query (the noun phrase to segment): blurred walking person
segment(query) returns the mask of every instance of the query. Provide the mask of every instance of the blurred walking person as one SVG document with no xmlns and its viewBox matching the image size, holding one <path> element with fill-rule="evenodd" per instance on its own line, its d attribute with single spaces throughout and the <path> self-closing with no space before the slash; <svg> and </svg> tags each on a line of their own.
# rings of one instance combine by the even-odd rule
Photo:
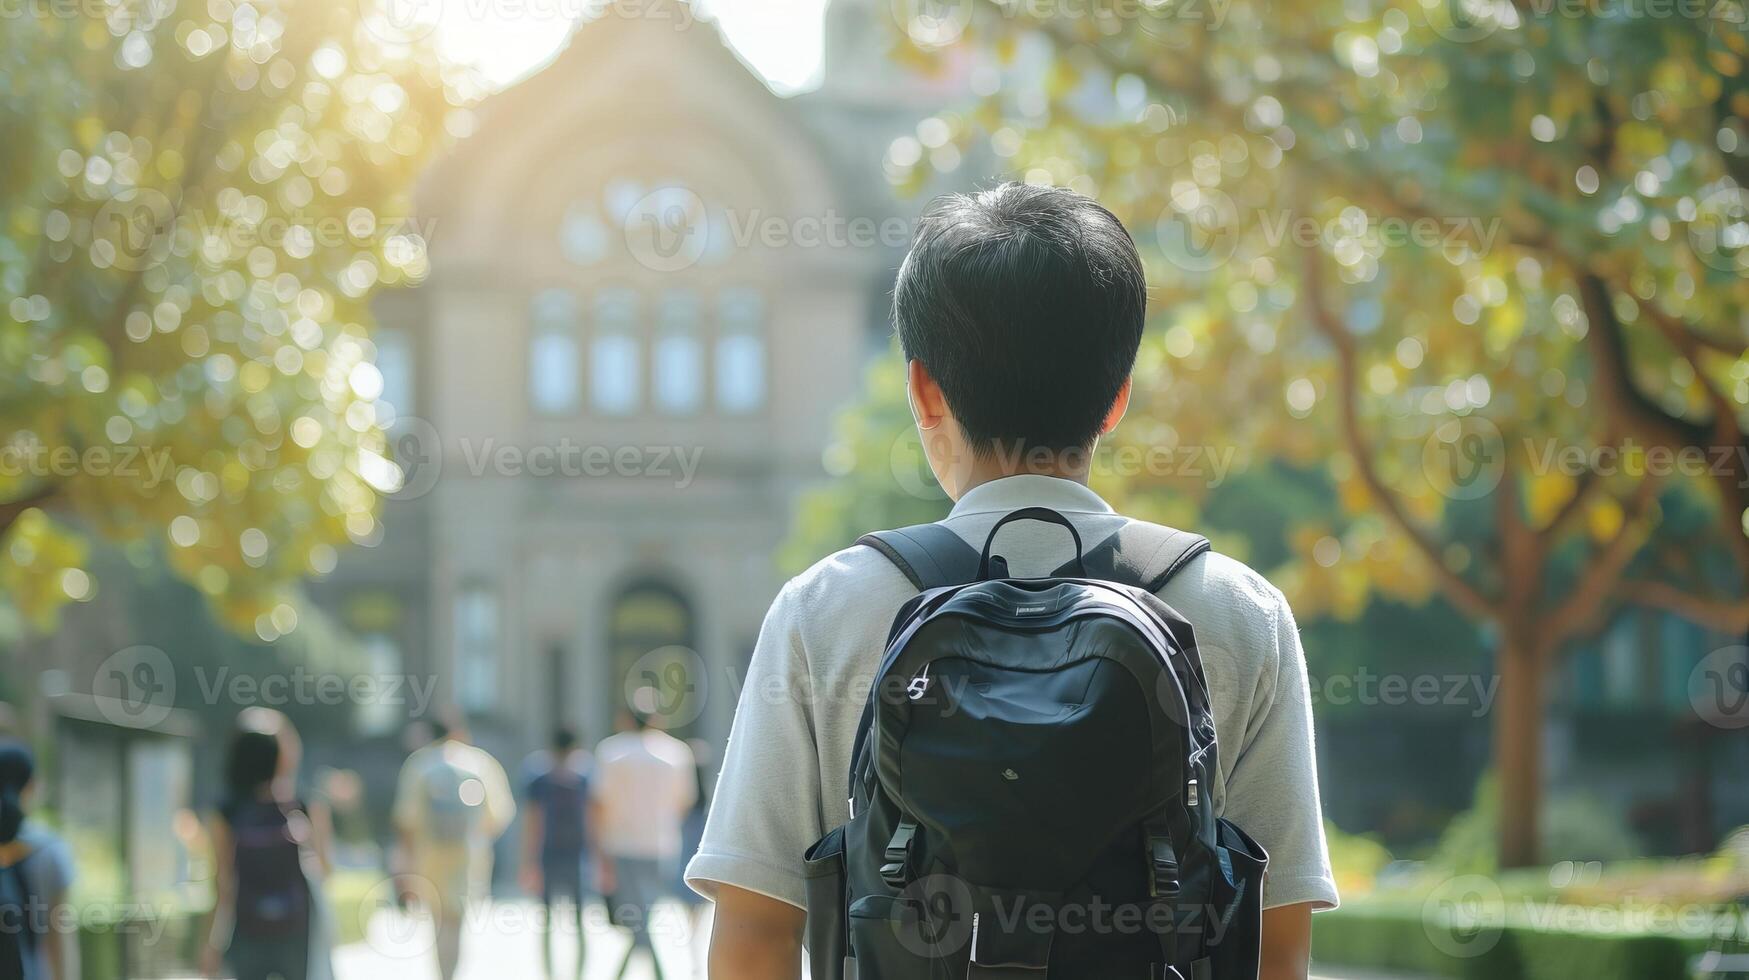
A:
<svg viewBox="0 0 1749 980">
<path fill-rule="evenodd" d="M 691 749 L 683 742 L 650 725 L 647 715 L 637 712 L 621 725 L 626 729 L 604 740 L 597 749 L 592 794 L 599 805 L 595 810 L 603 892 L 608 893 L 615 921 L 632 932 L 632 943 L 615 976 L 623 978 L 640 947 L 649 954 L 657 980 L 665 977 L 651 937 L 650 922 L 655 902 L 669 894 L 681 858 L 683 821 L 697 798 L 696 765 Z"/>
<path fill-rule="evenodd" d="M 579 751 L 576 733 L 568 728 L 559 728 L 553 735 L 544 768 L 529 781 L 525 795 L 522 882 L 525 890 L 539 896 L 544 908 L 543 937 L 543 963 L 548 977 L 555 977 L 553 941 L 556 915 L 563 907 L 572 914 L 577 932 L 576 977 L 582 978 L 587 957 L 583 925 L 584 867 L 589 848 L 588 811 L 591 804 L 586 759 Z"/>
<path fill-rule="evenodd" d="M 0 738 L 0 977 L 24 980 L 67 980 L 78 975 L 75 948 L 51 927 L 63 918 L 62 909 L 73 874 L 71 853 L 64 841 L 26 816 L 26 807 L 31 795 L 35 767 L 33 755 L 22 742 Z"/>
<path fill-rule="evenodd" d="M 331 980 L 331 939 L 321 885 L 329 870 L 329 823 L 324 809 L 307 804 L 295 791 L 301 746 L 289 721 L 277 711 L 263 710 L 242 714 L 228 752 L 225 774 L 226 796 L 209 820 L 215 867 L 216 901 L 201 966 L 207 977 L 227 976 L 242 980 Z"/>
<path fill-rule="evenodd" d="M 488 752 L 467 743 L 464 731 L 431 721 L 432 742 L 413 752 L 400 772 L 392 816 L 400 844 L 400 891 L 404 899 L 424 901 L 434 919 L 440 980 L 453 980 L 459 963 L 462 933 L 469 901 L 487 897 L 492 875 L 493 845 L 514 819 L 516 807 L 504 769 Z"/>
</svg>

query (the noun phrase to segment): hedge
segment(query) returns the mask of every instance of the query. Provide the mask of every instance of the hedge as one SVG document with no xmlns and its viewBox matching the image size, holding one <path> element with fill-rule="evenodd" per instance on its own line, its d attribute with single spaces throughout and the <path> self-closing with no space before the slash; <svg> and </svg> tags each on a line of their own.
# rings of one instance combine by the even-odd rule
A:
<svg viewBox="0 0 1749 980">
<path fill-rule="evenodd" d="M 1460 935 L 1436 945 L 1440 927 L 1429 928 L 1420 905 L 1355 904 L 1317 917 L 1313 934 L 1314 961 L 1319 964 L 1467 980 L 1680 980 L 1689 976 L 1689 962 L 1709 947 L 1707 938 L 1643 932 L 1580 931 L 1542 928 L 1510 921 L 1474 935 Z"/>
</svg>

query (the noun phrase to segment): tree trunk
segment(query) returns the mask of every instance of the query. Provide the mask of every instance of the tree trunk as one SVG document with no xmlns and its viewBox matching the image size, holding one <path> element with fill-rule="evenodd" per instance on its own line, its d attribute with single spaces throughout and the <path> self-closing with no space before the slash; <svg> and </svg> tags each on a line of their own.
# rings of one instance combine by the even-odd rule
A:
<svg viewBox="0 0 1749 980">
<path fill-rule="evenodd" d="M 1499 857 L 1501 868 L 1515 868 L 1536 865 L 1539 855 L 1539 819 L 1541 808 L 1543 693 L 1543 670 L 1533 641 L 1525 635 L 1525 629 L 1504 628 L 1496 662 L 1501 682 L 1494 714 L 1494 747 L 1500 796 Z"/>
</svg>

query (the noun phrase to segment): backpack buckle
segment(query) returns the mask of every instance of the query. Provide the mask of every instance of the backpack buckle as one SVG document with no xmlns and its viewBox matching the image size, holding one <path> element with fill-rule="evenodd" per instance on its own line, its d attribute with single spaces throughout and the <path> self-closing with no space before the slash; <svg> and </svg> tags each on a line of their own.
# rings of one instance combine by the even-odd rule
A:
<svg viewBox="0 0 1749 980">
<path fill-rule="evenodd" d="M 906 871 L 909 861 L 909 851 L 917 830 L 917 825 L 910 820 L 902 819 L 899 823 L 883 854 L 884 861 L 879 871 L 881 877 L 892 888 L 902 888 L 906 882 Z"/>
<path fill-rule="evenodd" d="M 1148 836 L 1147 841 L 1149 864 L 1149 893 L 1152 898 L 1177 896 L 1181 892 L 1180 869 L 1179 862 L 1170 838 L 1165 836 Z"/>
</svg>

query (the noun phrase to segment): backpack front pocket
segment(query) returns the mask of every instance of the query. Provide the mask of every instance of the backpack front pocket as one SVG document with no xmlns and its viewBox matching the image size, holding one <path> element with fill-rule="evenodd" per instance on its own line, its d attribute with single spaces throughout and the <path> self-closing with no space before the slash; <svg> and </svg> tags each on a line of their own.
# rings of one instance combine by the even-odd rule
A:
<svg viewBox="0 0 1749 980">
<path fill-rule="evenodd" d="M 846 973 L 845 980 L 946 980 L 951 974 L 950 963 L 964 963 L 964 950 L 968 937 L 953 917 L 935 915 L 922 903 L 899 897 L 871 895 L 859 899 L 850 907 L 848 915 L 853 970 Z"/>
<path fill-rule="evenodd" d="M 1213 978 L 1254 977 L 1259 971 L 1262 904 L 1262 889 L 1268 858 L 1263 848 L 1230 821 L 1223 818 L 1217 821 L 1216 866 L 1213 871 L 1208 942 L 1206 946 Z"/>
<path fill-rule="evenodd" d="M 846 906 L 846 868 L 844 846 L 844 827 L 834 829 L 808 849 L 804 857 L 803 874 L 807 907 L 805 937 L 810 967 L 810 976 L 816 980 L 847 980 L 845 962 L 849 954 Z"/>
</svg>

